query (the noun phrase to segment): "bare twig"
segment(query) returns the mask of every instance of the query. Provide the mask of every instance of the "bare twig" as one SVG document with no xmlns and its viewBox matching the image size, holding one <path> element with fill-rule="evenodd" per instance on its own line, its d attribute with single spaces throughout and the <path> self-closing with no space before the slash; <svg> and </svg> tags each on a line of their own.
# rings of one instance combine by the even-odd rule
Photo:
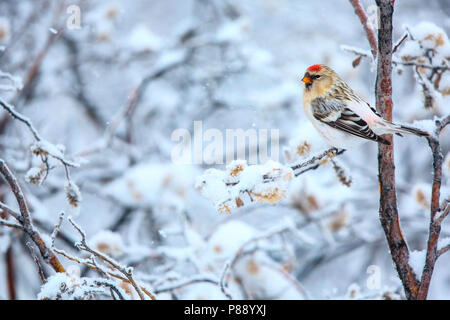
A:
<svg viewBox="0 0 450 320">
<path fill-rule="evenodd" d="M 227 273 L 230 267 L 230 263 L 228 262 L 226 262 L 223 269 L 220 279 L 220 288 L 222 292 L 227 298 L 227 299 L 232 300 L 233 298 L 227 289 L 226 279 Z"/>
<path fill-rule="evenodd" d="M 214 278 L 211 278 L 207 276 L 200 275 L 198 276 L 192 277 L 187 279 L 181 280 L 177 282 L 172 284 L 162 285 L 154 289 L 154 293 L 157 294 L 165 292 L 171 291 L 187 286 L 197 283 L 209 283 L 218 286 L 220 286 L 220 281 Z"/>
<path fill-rule="evenodd" d="M 116 300 L 114 294 L 116 294 L 119 298 L 121 300 L 125 300 L 125 298 L 120 290 L 113 284 L 107 281 L 99 280 L 95 280 L 94 283 L 95 285 L 102 286 L 110 288 L 111 293 L 111 297 L 115 300 Z"/>
<path fill-rule="evenodd" d="M 102 117 L 99 111 L 101 109 L 90 99 L 89 99 L 86 93 L 85 86 L 80 68 L 81 63 L 80 60 L 80 51 L 78 43 L 71 37 L 66 34 L 62 36 L 62 41 L 66 46 L 69 52 L 70 64 L 70 69 L 75 79 L 75 85 L 72 86 L 75 92 L 75 97 L 79 102 L 85 109 L 88 116 L 98 127 L 103 128 L 105 122 Z"/>
<path fill-rule="evenodd" d="M 59 28 L 57 33 L 50 33 L 44 46 L 39 53 L 33 62 L 25 77 L 25 81 L 23 89 L 18 97 L 17 102 L 23 98 L 27 101 L 31 98 L 33 94 L 33 90 L 35 83 L 35 81 L 39 73 L 42 63 L 50 48 L 63 32 L 65 28 Z"/>
<path fill-rule="evenodd" d="M 16 219 L 18 221 L 20 221 L 21 218 L 19 213 L 12 209 L 8 206 L 7 205 L 0 202 L 0 209 L 4 211 L 6 213 L 10 215 Z"/>
<path fill-rule="evenodd" d="M 0 218 L 0 225 L 3 226 L 4 226 L 20 230 L 24 231 L 22 230 L 24 230 L 22 226 L 18 224 L 14 223 L 12 223 L 4 219 Z"/>
<path fill-rule="evenodd" d="M 29 118 L 28 118 L 24 116 L 20 113 L 16 111 L 14 107 L 6 102 L 0 97 L 0 105 L 14 118 L 24 123 L 29 129 L 33 135 L 36 141 L 40 141 L 43 140 L 42 138 L 34 127 Z"/>
<path fill-rule="evenodd" d="M 402 44 L 408 37 L 408 33 L 405 33 L 403 37 L 396 43 L 393 49 L 392 53 L 395 53 Z"/>
</svg>

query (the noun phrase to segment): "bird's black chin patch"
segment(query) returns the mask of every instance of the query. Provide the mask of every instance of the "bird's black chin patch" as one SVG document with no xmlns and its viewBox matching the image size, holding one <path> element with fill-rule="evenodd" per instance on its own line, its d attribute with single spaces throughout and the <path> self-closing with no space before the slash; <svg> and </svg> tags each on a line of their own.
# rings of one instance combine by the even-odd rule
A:
<svg viewBox="0 0 450 320">
<path fill-rule="evenodd" d="M 312 83 L 307 83 L 309 84 L 305 84 L 305 89 L 309 90 L 312 86 Z"/>
</svg>

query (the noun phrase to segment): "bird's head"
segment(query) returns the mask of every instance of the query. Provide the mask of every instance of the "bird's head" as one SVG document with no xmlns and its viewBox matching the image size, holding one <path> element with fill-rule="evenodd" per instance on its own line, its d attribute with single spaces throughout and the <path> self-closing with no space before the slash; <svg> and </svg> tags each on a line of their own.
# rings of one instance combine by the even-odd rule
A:
<svg viewBox="0 0 450 320">
<path fill-rule="evenodd" d="M 319 96 L 323 94 L 329 90 L 335 82 L 338 77 L 336 73 L 330 68 L 322 64 L 316 64 L 307 68 L 303 77 L 301 80 L 305 85 L 305 89 L 307 92 L 314 93 L 315 96 Z"/>
</svg>

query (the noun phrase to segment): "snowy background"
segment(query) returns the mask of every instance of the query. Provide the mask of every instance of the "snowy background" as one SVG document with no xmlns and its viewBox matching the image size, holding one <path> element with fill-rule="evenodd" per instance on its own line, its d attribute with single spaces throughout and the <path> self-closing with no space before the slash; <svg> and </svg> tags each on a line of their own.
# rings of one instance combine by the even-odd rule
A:
<svg viewBox="0 0 450 320">
<path fill-rule="evenodd" d="M 182 127 L 193 134 L 194 121 L 202 121 L 204 129 L 279 129 L 280 162 L 286 165 L 328 148 L 308 123 L 301 107 L 301 77 L 308 66 L 320 62 L 330 66 L 367 101 L 374 105 L 375 74 L 367 57 L 355 69 L 351 66 L 357 55 L 341 49 L 342 45 L 370 50 L 363 29 L 349 1 L 277 0 L 215 0 L 115 1 L 89 0 L 77 2 L 24 0 L 0 2 L 0 71 L 10 74 L 1 77 L 0 97 L 31 119 L 39 134 L 68 159 L 81 165 L 70 169 L 71 188 L 62 164 L 50 158 L 48 177 L 40 157 L 31 151 L 34 140 L 27 127 L 0 109 L 0 154 L 18 178 L 30 206 L 35 225 L 48 239 L 62 211 L 66 214 L 54 246 L 78 258 L 89 258 L 72 245 L 81 236 L 65 218 L 69 216 L 86 232 L 89 245 L 134 269 L 134 278 L 160 299 L 224 299 L 228 297 L 247 299 L 320 299 L 404 297 L 378 217 L 377 144 L 369 143 L 334 158 L 352 184 L 343 183 L 330 162 L 291 180 L 282 199 L 275 204 L 251 202 L 223 213 L 198 184 L 207 169 L 227 170 L 225 164 L 174 164 L 170 155 L 176 143 L 170 139 L 173 131 Z M 410 136 L 394 140 L 400 219 L 412 253 L 412 264 L 420 275 L 428 228 L 431 178 L 431 156 L 425 139 Z M 12 261 L 17 299 L 54 298 L 62 283 L 81 276 L 86 286 L 103 275 L 58 255 L 64 266 L 76 274 L 53 276 L 41 290 L 42 283 L 23 234 L 0 226 L 0 299 L 9 299 L 6 261 Z M 394 19 L 394 39 L 399 40 L 407 30 L 436 50 L 435 63 L 450 59 L 450 2 L 446 0 L 396 1 Z M 424 107 L 424 95 L 412 68 L 398 65 L 393 76 L 394 120 L 408 123 L 450 114 L 450 71 L 443 75 L 428 108 Z M 444 255 L 438 262 L 429 292 L 430 299 L 450 299 L 450 255 Z M 450 132 L 448 128 L 442 132 L 441 141 L 445 158 L 442 200 L 450 195 Z M 68 29 L 66 23 L 70 15 L 66 10 L 72 3 L 81 7 L 81 29 Z M 394 57 L 399 60 L 421 53 L 414 42 L 406 39 Z M 1 181 L 0 200 L 12 207 L 17 207 L 9 188 Z M 127 283 L 114 278 L 107 280 L 122 288 L 127 298 L 139 298 Z M 68 291 L 61 298 L 85 297 L 86 292 Z M 55 273 L 42 261 L 46 278 Z M 442 237 L 450 236 L 449 224 L 443 226 Z M 367 0 L 361 2 L 366 10 L 375 2 Z M 107 298 L 105 292 L 92 295 L 94 299 Z"/>
</svg>

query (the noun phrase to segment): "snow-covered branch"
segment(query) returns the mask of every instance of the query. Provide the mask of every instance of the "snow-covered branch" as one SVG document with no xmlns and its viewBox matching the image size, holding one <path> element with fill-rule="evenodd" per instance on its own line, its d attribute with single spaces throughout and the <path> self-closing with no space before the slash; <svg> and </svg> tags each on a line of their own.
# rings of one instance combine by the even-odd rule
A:
<svg viewBox="0 0 450 320">
<path fill-rule="evenodd" d="M 145 299 L 144 293 L 150 298 L 155 299 L 154 295 L 149 290 L 142 286 L 137 284 L 136 280 L 134 279 L 132 267 L 127 267 L 122 265 L 111 257 L 93 248 L 88 244 L 85 232 L 69 216 L 68 220 L 78 233 L 80 234 L 81 238 L 80 242 L 76 243 L 75 245 L 79 250 L 87 252 L 92 255 L 89 260 L 85 260 L 72 257 L 62 250 L 54 249 L 56 253 L 60 254 L 71 260 L 88 266 L 104 274 L 113 276 L 114 273 L 101 267 L 95 262 L 95 257 L 101 261 L 114 271 L 117 271 L 122 277 L 118 276 L 131 284 L 141 300 Z M 60 222 L 55 230 L 59 229 Z M 57 232 L 55 231 L 55 237 Z"/>
<path fill-rule="evenodd" d="M 331 148 L 313 157 L 306 161 L 290 165 L 286 165 L 270 160 L 266 163 L 262 165 L 247 165 L 247 162 L 243 160 L 236 160 L 230 163 L 224 171 L 215 169 L 209 169 L 202 175 L 196 178 L 196 188 L 199 189 L 203 196 L 211 200 L 213 204 L 220 213 L 229 213 L 234 209 L 243 206 L 248 202 L 271 203 L 275 203 L 280 201 L 285 198 L 290 181 L 294 178 L 308 171 L 317 169 L 321 165 L 326 164 L 329 160 L 338 155 L 342 154 L 346 150 L 339 150 L 335 148 Z M 338 176 L 341 181 L 347 181 L 343 184 L 349 184 L 343 170 L 335 162 L 331 162 Z"/>
</svg>

